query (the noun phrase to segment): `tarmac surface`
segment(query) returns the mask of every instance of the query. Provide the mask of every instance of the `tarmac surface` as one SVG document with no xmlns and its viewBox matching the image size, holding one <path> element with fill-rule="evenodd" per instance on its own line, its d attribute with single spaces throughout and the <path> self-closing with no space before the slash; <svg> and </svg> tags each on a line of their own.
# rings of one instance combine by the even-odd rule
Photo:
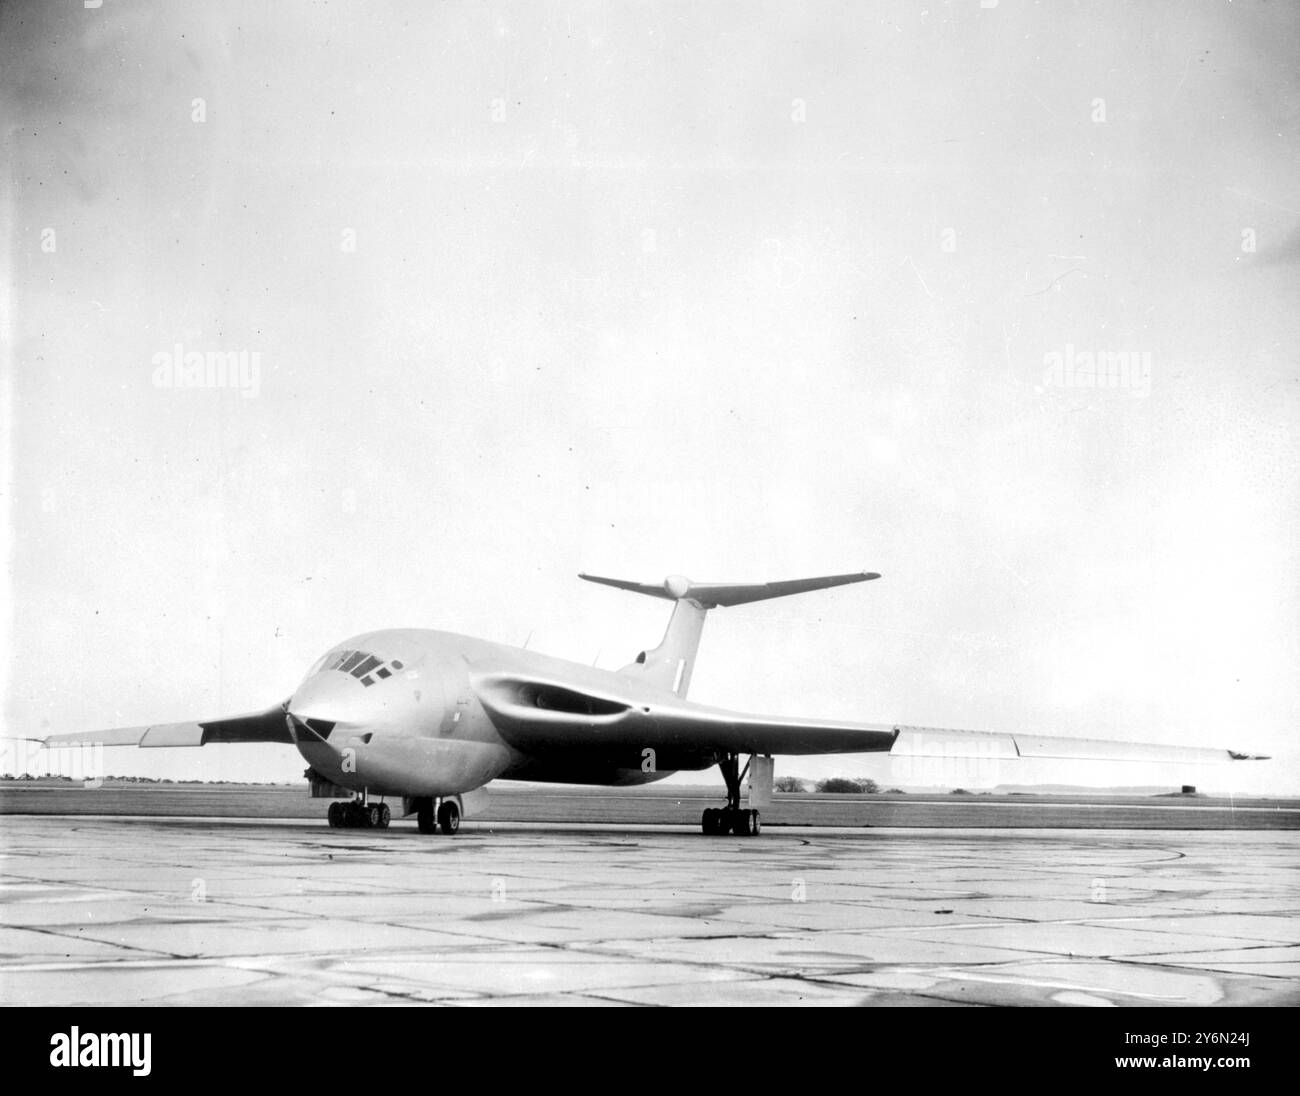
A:
<svg viewBox="0 0 1300 1096">
<path fill-rule="evenodd" d="M 1300 800 L 1284 798 L 1232 798 L 1197 795 L 957 793 L 878 793 L 866 794 L 777 793 L 762 813 L 764 827 L 798 826 L 939 828 L 1196 829 L 1300 829 Z M 101 784 L 46 778 L 33 781 L 0 779 L 0 814 L 120 815 L 324 820 L 329 800 L 309 798 L 306 786 L 139 782 L 109 778 Z M 571 822 L 626 825 L 698 825 L 703 807 L 721 805 L 724 792 L 720 782 L 716 787 L 655 785 L 616 789 L 516 784 L 490 786 L 486 807 L 474 816 L 484 822 Z"/>
<path fill-rule="evenodd" d="M 1300 1004 L 1300 834 L 1293 830 L 1134 830 L 778 827 L 755 838 L 708 838 L 691 827 L 467 821 L 455 838 L 419 835 L 408 821 L 385 831 L 331 830 L 318 821 L 10 814 L 0 822 L 0 1003 L 43 1005 L 435 1004 L 1208 1005 Z"/>
</svg>

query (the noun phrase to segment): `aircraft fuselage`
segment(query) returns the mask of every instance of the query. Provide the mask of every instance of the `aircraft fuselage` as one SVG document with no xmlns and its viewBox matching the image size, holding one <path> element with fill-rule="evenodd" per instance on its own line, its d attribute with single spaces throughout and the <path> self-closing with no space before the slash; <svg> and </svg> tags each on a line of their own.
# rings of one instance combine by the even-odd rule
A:
<svg viewBox="0 0 1300 1096">
<path fill-rule="evenodd" d="M 344 788 L 387 796 L 434 797 L 455 795 L 498 778 L 576 783 L 631 784 L 659 780 L 679 768 L 705 768 L 714 763 L 713 753 L 689 750 L 667 759 L 623 746 L 604 751 L 589 740 L 567 746 L 562 739 L 542 745 L 511 732 L 507 720 L 494 721 L 474 687 L 475 677 L 519 673 L 642 701 L 648 714 L 664 691 L 607 671 L 454 633 L 415 629 L 369 632 L 337 645 L 313 665 L 288 702 L 288 726 L 300 753 L 319 775 Z"/>
</svg>

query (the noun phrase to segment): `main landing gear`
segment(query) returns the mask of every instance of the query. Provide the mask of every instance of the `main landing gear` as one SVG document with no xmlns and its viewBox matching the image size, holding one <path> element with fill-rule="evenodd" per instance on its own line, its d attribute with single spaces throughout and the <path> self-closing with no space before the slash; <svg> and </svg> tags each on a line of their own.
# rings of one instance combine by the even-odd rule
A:
<svg viewBox="0 0 1300 1096">
<path fill-rule="evenodd" d="M 458 805 L 454 800 L 445 800 L 435 809 L 435 800 L 431 798 L 420 798 L 416 800 L 417 825 L 420 833 L 433 834 L 440 828 L 445 835 L 453 835 L 460 829 L 460 813 Z"/>
<path fill-rule="evenodd" d="M 744 809 L 740 808 L 741 784 L 748 767 L 748 762 L 742 771 L 739 766 L 739 754 L 727 753 L 718 763 L 727 786 L 727 806 L 723 808 L 708 808 L 702 814 L 702 830 L 705 835 L 720 836 L 731 833 L 737 836 L 757 836 L 761 830 L 759 812 L 754 809 Z"/>
<path fill-rule="evenodd" d="M 336 801 L 330 804 L 327 815 L 330 828 L 388 828 L 391 820 L 391 810 L 386 803 L 372 804 L 368 802 L 368 797 L 364 792 L 360 797 L 344 802 Z"/>
</svg>

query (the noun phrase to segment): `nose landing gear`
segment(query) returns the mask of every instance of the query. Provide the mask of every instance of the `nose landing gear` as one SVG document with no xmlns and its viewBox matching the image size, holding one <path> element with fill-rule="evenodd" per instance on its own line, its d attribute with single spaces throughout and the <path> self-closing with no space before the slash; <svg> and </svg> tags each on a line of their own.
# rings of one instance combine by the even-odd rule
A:
<svg viewBox="0 0 1300 1096">
<path fill-rule="evenodd" d="M 460 813 L 458 805 L 453 799 L 445 800 L 435 808 L 435 799 L 428 797 L 416 800 L 417 827 L 421 834 L 434 834 L 440 828 L 445 835 L 453 835 L 458 832 L 460 824 Z"/>
<path fill-rule="evenodd" d="M 391 820 L 391 809 L 386 803 L 370 804 L 367 795 L 363 792 L 360 796 L 346 802 L 335 801 L 331 803 L 327 813 L 328 823 L 332 828 L 388 828 Z"/>
<path fill-rule="evenodd" d="M 438 810 L 438 822 L 443 833 L 447 835 L 453 835 L 458 832 L 460 823 L 460 814 L 458 806 L 455 801 L 447 800 L 442 803 Z"/>
<path fill-rule="evenodd" d="M 705 835 L 722 836 L 731 833 L 737 836 L 756 836 L 762 831 L 757 809 L 744 809 L 740 808 L 741 784 L 749 766 L 747 762 L 744 771 L 739 768 L 739 754 L 727 753 L 718 761 L 727 789 L 727 806 L 723 808 L 708 808 L 702 814 L 702 831 Z"/>
</svg>

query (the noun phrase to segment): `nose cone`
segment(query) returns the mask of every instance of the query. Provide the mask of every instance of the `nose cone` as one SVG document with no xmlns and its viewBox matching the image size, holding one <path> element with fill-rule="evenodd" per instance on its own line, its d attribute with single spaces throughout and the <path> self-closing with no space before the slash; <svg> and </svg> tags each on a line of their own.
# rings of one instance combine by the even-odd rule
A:
<svg viewBox="0 0 1300 1096">
<path fill-rule="evenodd" d="M 441 715 L 438 689 L 422 675 L 418 682 L 392 676 L 367 684 L 353 674 L 327 668 L 311 674 L 302 682 L 289 700 L 288 711 L 299 744 L 320 743 L 323 738 L 334 748 L 345 745 L 350 738 L 376 732 L 426 733 L 435 728 Z"/>
<path fill-rule="evenodd" d="M 355 680 L 346 675 L 326 672 L 315 674 L 304 681 L 294 693 L 289 702 L 289 714 L 301 721 L 311 720 L 334 724 L 362 722 L 374 705 Z"/>
<path fill-rule="evenodd" d="M 301 746 L 319 742 L 323 739 L 336 749 L 355 736 L 389 728 L 398 716 L 391 702 L 362 687 L 358 681 L 347 675 L 334 672 L 323 672 L 310 677 L 301 684 L 289 701 L 288 710 L 293 731 Z"/>
</svg>

